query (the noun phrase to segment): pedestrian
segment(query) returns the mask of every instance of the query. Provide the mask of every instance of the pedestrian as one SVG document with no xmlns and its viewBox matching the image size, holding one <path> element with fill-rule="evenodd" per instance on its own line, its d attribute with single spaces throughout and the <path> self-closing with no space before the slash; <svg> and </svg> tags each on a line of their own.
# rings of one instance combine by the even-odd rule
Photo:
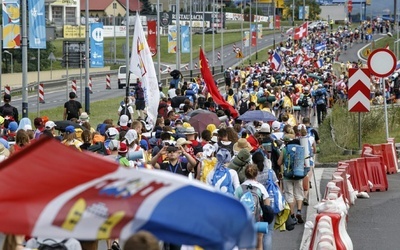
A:
<svg viewBox="0 0 400 250">
<path fill-rule="evenodd" d="M 128 125 L 129 127 L 132 121 L 132 118 L 134 114 L 134 111 L 132 106 L 131 105 L 131 100 L 129 97 L 125 97 L 123 103 L 122 101 L 118 109 L 118 113 L 119 119 L 118 123 L 120 126 L 120 120 L 122 115 L 124 115 L 128 116 Z"/>
<path fill-rule="evenodd" d="M 318 84 L 318 88 L 314 91 L 313 91 L 312 95 L 314 99 L 314 103 L 316 104 L 317 114 L 317 118 L 319 126 L 322 123 L 326 116 L 327 112 L 327 101 L 329 96 L 326 90 L 322 84 Z"/>
<path fill-rule="evenodd" d="M 138 77 L 137 81 L 137 85 L 135 87 L 134 97 L 135 99 L 135 108 L 138 113 L 138 119 L 143 119 L 145 118 L 144 114 L 145 104 L 145 100 L 144 91 L 142 87 L 142 83 Z"/>
<path fill-rule="evenodd" d="M 74 92 L 70 92 L 69 95 L 69 101 L 67 101 L 64 105 L 63 121 L 64 120 L 69 120 L 74 119 L 72 118 L 78 119 L 82 112 L 82 106 L 80 102 L 75 100 L 76 96 L 77 97 L 75 93 Z"/>
<path fill-rule="evenodd" d="M 11 95 L 7 94 L 4 94 L 3 101 L 4 101 L 4 105 L 2 106 L 0 106 L 0 115 L 5 119 L 5 123 L 4 126 L 7 127 L 8 127 L 9 122 L 14 121 L 18 123 L 19 123 L 19 118 L 18 109 L 10 104 L 11 100 Z"/>
</svg>

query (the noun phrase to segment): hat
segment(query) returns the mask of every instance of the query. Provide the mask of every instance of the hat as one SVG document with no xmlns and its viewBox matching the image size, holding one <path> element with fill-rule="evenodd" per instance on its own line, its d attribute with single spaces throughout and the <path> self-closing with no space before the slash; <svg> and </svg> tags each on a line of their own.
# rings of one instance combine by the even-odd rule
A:
<svg viewBox="0 0 400 250">
<path fill-rule="evenodd" d="M 8 128 L 11 132 L 13 132 L 17 131 L 18 127 L 18 126 L 17 122 L 13 121 L 9 123 Z"/>
<path fill-rule="evenodd" d="M 1 116 L 0 117 L 0 125 L 4 124 L 5 119 Z"/>
<path fill-rule="evenodd" d="M 140 144 L 139 142 L 141 148 L 147 151 L 149 148 L 149 143 L 144 139 L 140 140 Z"/>
<path fill-rule="evenodd" d="M 128 152 L 128 148 L 126 144 L 126 143 L 121 142 L 119 146 L 118 153 L 120 154 L 124 154 Z"/>
<path fill-rule="evenodd" d="M 117 140 L 111 140 L 108 145 L 108 148 L 112 151 L 117 150 L 119 146 L 119 141 Z"/>
<path fill-rule="evenodd" d="M 176 142 L 176 144 L 181 146 L 184 145 L 192 144 L 192 142 L 187 140 L 184 138 L 179 138 Z"/>
<path fill-rule="evenodd" d="M 299 131 L 303 128 L 306 130 L 306 126 L 303 124 L 299 124 L 298 127 L 297 127 Z"/>
<path fill-rule="evenodd" d="M 218 134 L 219 129 L 214 129 L 212 132 L 212 134 Z"/>
<path fill-rule="evenodd" d="M 272 124 L 272 128 L 273 130 L 277 130 L 280 129 L 281 125 L 281 123 L 277 121 L 274 121 Z"/>
<path fill-rule="evenodd" d="M 126 115 L 121 115 L 120 118 L 119 122 L 120 126 L 127 126 L 129 119 L 130 118 Z"/>
<path fill-rule="evenodd" d="M 49 130 L 55 127 L 56 125 L 53 121 L 49 121 L 45 123 L 45 128 Z"/>
<path fill-rule="evenodd" d="M 239 151 L 242 149 L 248 149 L 250 152 L 252 149 L 252 147 L 248 141 L 244 138 L 240 138 L 233 146 L 233 150 L 238 152 Z"/>
<path fill-rule="evenodd" d="M 70 125 L 65 128 L 65 132 L 69 134 L 70 133 L 74 133 L 75 131 L 75 130 L 74 126 Z"/>
<path fill-rule="evenodd" d="M 10 147 L 10 146 L 9 142 L 5 139 L 1 137 L 0 138 L 0 144 L 1 144 L 7 149 L 11 148 Z"/>
<path fill-rule="evenodd" d="M 126 139 L 128 144 L 130 144 L 135 140 L 139 137 L 138 136 L 137 131 L 133 129 L 129 129 L 126 134 L 125 136 L 125 140 Z"/>
<path fill-rule="evenodd" d="M 10 101 L 11 99 L 11 95 L 7 94 L 5 94 L 3 98 L 4 101 Z"/>
<path fill-rule="evenodd" d="M 309 91 L 309 87 L 307 86 L 305 86 L 304 89 L 304 91 Z"/>
<path fill-rule="evenodd" d="M 241 149 L 233 160 L 232 162 L 236 165 L 239 166 L 243 166 L 249 162 L 250 162 L 251 156 L 250 151 L 246 149 Z"/>
<path fill-rule="evenodd" d="M 89 117 L 87 113 L 86 112 L 82 112 L 80 116 L 79 115 L 79 120 L 82 121 L 88 121 L 89 119 Z"/>
<path fill-rule="evenodd" d="M 215 151 L 215 147 L 211 144 L 205 144 L 203 147 L 203 154 L 208 157 L 211 157 L 212 155 Z"/>
<path fill-rule="evenodd" d="M 4 147 L 4 146 L 1 142 L 0 145 L 0 155 L 3 155 L 7 157 L 10 155 L 10 151 Z"/>
<path fill-rule="evenodd" d="M 285 134 L 282 139 L 283 141 L 287 142 L 292 140 L 296 137 L 295 136 L 294 134 Z"/>
<path fill-rule="evenodd" d="M 96 134 L 95 136 L 94 134 L 93 141 L 94 144 L 98 142 L 104 142 L 104 137 L 102 135 L 98 134 Z"/>
<path fill-rule="evenodd" d="M 267 123 L 263 123 L 261 126 L 260 130 L 259 128 L 259 133 L 271 133 L 270 125 Z"/>
<path fill-rule="evenodd" d="M 117 134 L 118 136 L 119 132 L 116 128 L 112 127 L 111 127 L 110 128 L 109 127 L 105 133 L 105 134 L 108 138 L 112 138 L 112 139 L 116 137 Z"/>
<path fill-rule="evenodd" d="M 31 125 L 30 124 L 26 124 L 23 129 L 23 130 L 28 131 L 29 130 L 33 130 Z"/>
<path fill-rule="evenodd" d="M 185 129 L 191 127 L 190 123 L 186 122 L 185 121 L 182 125 Z"/>
<path fill-rule="evenodd" d="M 324 86 L 322 84 L 318 84 L 318 88 L 322 88 Z"/>
<path fill-rule="evenodd" d="M 196 134 L 197 133 L 194 128 L 195 127 L 187 127 L 185 130 L 184 134 Z"/>
<path fill-rule="evenodd" d="M 210 141 L 214 143 L 217 143 L 218 141 L 218 137 L 216 136 L 212 136 Z"/>
<path fill-rule="evenodd" d="M 215 129 L 216 129 L 216 125 L 212 123 L 210 124 L 208 124 L 206 128 L 208 130 L 209 130 L 212 134 Z"/>
</svg>

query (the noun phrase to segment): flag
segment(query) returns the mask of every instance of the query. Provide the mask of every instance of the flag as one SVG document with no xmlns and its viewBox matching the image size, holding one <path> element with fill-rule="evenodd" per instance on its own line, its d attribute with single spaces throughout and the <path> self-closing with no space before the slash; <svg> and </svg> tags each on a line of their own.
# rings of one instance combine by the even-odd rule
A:
<svg viewBox="0 0 400 250">
<path fill-rule="evenodd" d="M 93 240 L 115 238 L 126 239 L 139 230 L 151 231 L 159 240 L 176 244 L 198 245 L 206 249 L 232 249 L 236 244 L 240 248 L 255 248 L 256 234 L 252 216 L 238 200 L 202 183 L 191 181 L 187 177 L 161 170 L 137 169 L 130 169 L 118 166 L 117 162 L 89 152 L 79 152 L 50 138 L 45 138 L 31 144 L 1 164 L 0 187 L 0 213 L 2 220 L 0 227 L 1 233 L 28 235 L 34 237 L 57 238 L 75 238 L 83 240 Z M 210 206 L 219 208 L 210 210 Z"/>
<path fill-rule="evenodd" d="M 282 59 L 281 58 L 279 54 L 275 51 L 271 58 L 271 68 L 275 70 L 278 70 L 281 64 Z"/>
<path fill-rule="evenodd" d="M 292 35 L 293 33 L 293 28 L 294 27 L 290 28 L 286 31 L 286 35 Z"/>
<path fill-rule="evenodd" d="M 151 52 L 153 57 L 157 54 L 157 24 L 156 20 L 148 20 L 147 23 L 148 28 L 148 32 L 147 41 Z"/>
<path fill-rule="evenodd" d="M 141 23 L 140 19 L 137 13 L 136 18 L 133 41 L 132 44 L 132 51 L 130 65 L 130 71 L 134 74 L 140 78 L 144 92 L 145 101 L 149 123 L 154 125 L 157 118 L 160 96 L 157 77 L 152 57 Z"/>
<path fill-rule="evenodd" d="M 304 23 L 300 26 L 294 29 L 294 40 L 299 40 L 305 37 L 307 37 L 308 33 L 308 23 L 306 22 Z"/>
<path fill-rule="evenodd" d="M 200 70 L 207 88 L 213 99 L 216 104 L 220 106 L 223 110 L 227 109 L 230 111 L 231 115 L 233 118 L 237 118 L 239 115 L 236 109 L 232 107 L 229 103 L 227 103 L 224 97 L 222 97 L 217 87 L 214 79 L 211 73 L 207 63 L 206 58 L 202 49 L 200 49 Z"/>
<path fill-rule="evenodd" d="M 326 44 L 324 43 L 318 43 L 320 44 L 316 44 L 314 50 L 318 52 L 319 51 L 327 49 L 326 48 Z"/>
<path fill-rule="evenodd" d="M 46 35 L 45 12 L 45 0 L 28 0 L 28 5 L 29 29 L 29 48 L 36 49 L 46 49 Z"/>
<path fill-rule="evenodd" d="M 320 59 L 318 60 L 314 63 L 315 67 L 320 68 L 323 66 L 323 59 Z"/>
<path fill-rule="evenodd" d="M 296 65 L 300 65 L 303 60 L 303 58 L 300 54 L 298 55 L 297 55 L 295 59 L 295 63 Z"/>
</svg>

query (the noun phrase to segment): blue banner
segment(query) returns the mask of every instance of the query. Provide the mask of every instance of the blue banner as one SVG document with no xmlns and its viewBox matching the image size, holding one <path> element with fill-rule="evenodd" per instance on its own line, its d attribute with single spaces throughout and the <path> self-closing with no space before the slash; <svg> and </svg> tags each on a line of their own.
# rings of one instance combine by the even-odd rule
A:
<svg viewBox="0 0 400 250">
<path fill-rule="evenodd" d="M 250 31 L 253 32 L 257 32 L 257 29 L 256 24 L 251 24 L 250 27 Z"/>
<path fill-rule="evenodd" d="M 34 49 L 46 49 L 46 36 L 45 15 L 45 11 L 44 0 L 28 0 L 29 22 L 29 32 L 28 36 L 29 40 L 29 48 Z"/>
<path fill-rule="evenodd" d="M 303 9 L 304 11 L 303 6 L 299 6 L 299 19 L 302 20 L 303 18 Z"/>
<path fill-rule="evenodd" d="M 190 53 L 190 27 L 188 26 L 181 26 L 181 53 Z"/>
<path fill-rule="evenodd" d="M 104 67 L 104 48 L 103 23 L 91 23 L 90 30 L 90 67 L 98 68 L 99 67 Z"/>
</svg>

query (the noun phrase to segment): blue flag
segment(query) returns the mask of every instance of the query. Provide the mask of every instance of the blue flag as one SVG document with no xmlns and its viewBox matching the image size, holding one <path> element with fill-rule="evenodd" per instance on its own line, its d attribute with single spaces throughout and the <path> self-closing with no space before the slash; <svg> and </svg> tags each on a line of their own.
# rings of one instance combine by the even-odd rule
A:
<svg viewBox="0 0 400 250">
<path fill-rule="evenodd" d="M 29 48 L 34 49 L 46 49 L 46 34 L 45 19 L 45 15 L 44 0 L 28 0 L 29 18 Z"/>
</svg>

